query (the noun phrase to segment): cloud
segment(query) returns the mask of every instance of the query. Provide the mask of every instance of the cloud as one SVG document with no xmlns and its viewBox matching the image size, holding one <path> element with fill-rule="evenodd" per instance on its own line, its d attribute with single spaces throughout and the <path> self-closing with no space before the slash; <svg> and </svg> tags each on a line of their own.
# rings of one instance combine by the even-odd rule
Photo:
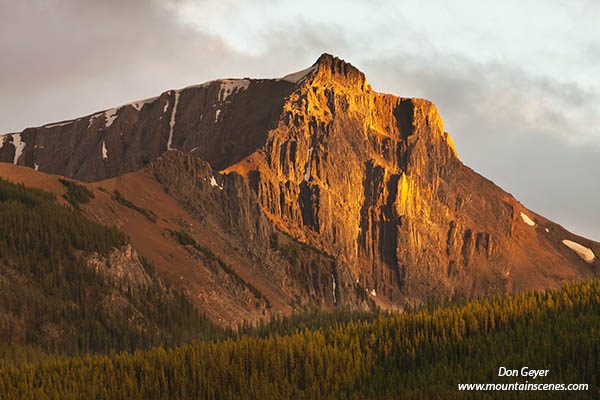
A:
<svg viewBox="0 0 600 400">
<path fill-rule="evenodd" d="M 596 166 L 600 157 L 600 144 L 578 145 L 567 145 L 560 138 L 542 133 L 531 133 L 514 140 L 507 140 L 502 135 L 485 135 L 470 138 L 468 149 L 472 154 L 468 163 L 480 173 L 493 181 L 507 191 L 511 193 L 526 206 L 538 213 L 562 225 L 573 232 L 600 242 L 600 208 L 597 203 L 600 196 L 600 172 Z"/>
<path fill-rule="evenodd" d="M 574 82 L 559 82 L 546 77 L 533 76 L 514 66 L 498 63 L 479 63 L 456 54 L 430 54 L 426 55 L 403 53 L 368 60 L 364 64 L 366 69 L 373 72 L 370 80 L 375 88 L 382 88 L 400 95 L 412 97 L 423 97 L 431 100 L 437 104 L 449 129 L 455 132 L 460 131 L 462 135 L 520 135 L 536 132 L 551 134 L 573 143 L 600 142 L 600 130 L 594 123 L 600 116 L 600 111 L 594 105 L 599 97 L 598 93 L 584 88 Z"/>
<path fill-rule="evenodd" d="M 206 77 L 218 77 L 228 72 L 226 66 L 238 64 L 241 56 L 231 49 L 218 37 L 196 31 L 177 23 L 176 18 L 156 2 L 138 0 L 120 1 L 110 0 L 99 2 L 65 0 L 46 3 L 42 1 L 9 3 L 3 1 L 0 11 L 0 70 L 5 78 L 0 82 L 0 109 L 12 118 L 0 121 L 2 131 L 12 131 L 58 119 L 74 117 L 142 97 L 152 96 L 166 89 L 188 85 Z"/>
<path fill-rule="evenodd" d="M 596 167 L 600 156 L 600 133 L 596 122 L 600 116 L 595 106 L 599 94 L 575 84 L 554 81 L 546 77 L 532 76 L 518 68 L 498 63 L 478 63 L 457 55 L 425 55 L 400 53 L 360 62 L 375 89 L 381 89 L 402 96 L 427 98 L 437 105 L 447 130 L 451 133 L 461 160 L 509 192 L 533 210 L 561 224 L 576 233 L 600 240 L 600 209 L 596 204 L 600 194 L 600 170 Z"/>
<path fill-rule="evenodd" d="M 26 127 L 80 116 L 140 98 L 154 96 L 163 91 L 222 77 L 276 77 L 310 66 L 323 51 L 340 56 L 364 71 L 374 89 L 408 97 L 424 97 L 436 103 L 447 129 L 452 135 L 462 161 L 511 192 L 527 206 L 577 232 L 600 240 L 598 207 L 593 200 L 600 198 L 600 175 L 595 165 L 600 158 L 600 141 L 598 101 L 600 88 L 577 74 L 593 77 L 600 51 L 598 41 L 589 41 L 590 13 L 569 4 L 564 13 L 581 13 L 582 29 L 575 41 L 553 42 L 549 51 L 525 47 L 513 54 L 511 48 L 485 48 L 488 39 L 500 46 L 508 40 L 500 30 L 478 32 L 487 21 L 483 18 L 476 27 L 453 25 L 440 7 L 432 15 L 412 6 L 380 1 L 379 12 L 359 1 L 338 4 L 318 2 L 311 6 L 295 2 L 273 5 L 267 1 L 117 0 L 90 1 L 72 0 L 32 0 L 25 2 L 0 2 L 0 107 L 2 114 L 0 132 L 19 131 Z M 553 58 L 544 55 L 565 53 L 579 58 Z M 453 10 L 457 16 L 474 18 L 462 8 Z M 473 56 L 484 46 L 488 58 Z M 473 52 L 464 52 L 472 38 Z M 526 53 L 525 61 L 511 56 Z M 519 37 L 519 31 L 512 31 L 508 38 Z M 551 23 L 561 14 L 547 17 Z M 565 64 L 570 73 L 560 74 Z"/>
</svg>

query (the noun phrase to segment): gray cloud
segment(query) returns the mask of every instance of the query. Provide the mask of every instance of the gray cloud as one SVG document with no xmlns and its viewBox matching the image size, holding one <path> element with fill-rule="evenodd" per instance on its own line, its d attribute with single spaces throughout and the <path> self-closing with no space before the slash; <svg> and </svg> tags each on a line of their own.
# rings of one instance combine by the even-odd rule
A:
<svg viewBox="0 0 600 400">
<path fill-rule="evenodd" d="M 353 31 L 341 22 L 322 23 L 302 16 L 263 26 L 251 36 L 260 52 L 233 48 L 224 35 L 198 25 L 182 24 L 178 7 L 190 1 L 105 0 L 98 2 L 77 0 L 12 2 L 0 0 L 0 132 L 19 131 L 26 127 L 79 116 L 130 101 L 156 95 L 165 90 L 223 77 L 261 77 L 278 76 L 307 67 L 323 52 L 334 53 L 359 67 L 376 90 L 409 97 L 425 97 L 436 104 L 464 162 L 512 193 L 527 206 L 576 232 L 600 240 L 600 218 L 597 200 L 600 196 L 600 173 L 596 166 L 600 156 L 600 133 L 596 122 L 599 118 L 597 87 L 583 87 L 567 76 L 560 80 L 527 72 L 518 65 L 497 61 L 481 63 L 463 55 L 440 51 L 419 28 L 401 15 L 401 8 L 394 11 L 396 24 L 376 23 L 386 15 L 370 15 L 373 32 Z M 208 18 L 225 18 L 238 4 L 230 1 L 221 3 L 202 2 L 200 24 Z M 581 57 L 598 60 L 598 42 L 591 42 Z M 403 41 L 379 40 L 392 36 L 392 30 L 402 31 Z"/>
<path fill-rule="evenodd" d="M 541 131 L 575 142 L 594 140 L 600 143 L 600 130 L 593 124 L 600 116 L 600 111 L 595 106 L 598 94 L 573 82 L 556 82 L 547 77 L 532 76 L 517 68 L 496 62 L 484 64 L 478 63 L 454 54 L 429 54 L 425 56 L 417 54 L 397 54 L 369 60 L 365 64 L 365 68 L 374 72 L 370 80 L 376 88 L 390 90 L 398 94 L 413 97 L 424 97 L 434 101 L 454 130 L 458 129 L 465 134 L 478 135 L 483 133 L 500 135 L 513 134 L 524 134 Z M 580 129 L 587 124 L 588 130 Z"/>
<path fill-rule="evenodd" d="M 437 104 L 446 129 L 451 133 L 460 157 L 467 164 L 511 193 L 531 209 L 563 225 L 574 232 L 600 240 L 600 209 L 597 205 L 600 194 L 600 170 L 597 166 L 600 159 L 600 142 L 595 122 L 600 116 L 593 107 L 599 95 L 575 84 L 568 84 L 528 75 L 522 71 L 503 64 L 482 65 L 457 56 L 424 57 L 417 55 L 398 54 L 385 59 L 373 59 L 363 63 L 377 89 L 384 89 L 403 96 L 427 98 Z"/>
<path fill-rule="evenodd" d="M 239 54 L 231 50 L 220 38 L 201 33 L 182 26 L 164 9 L 152 1 L 132 0 L 123 2 L 112 0 L 100 2 L 65 0 L 58 2 L 3 2 L 0 8 L 0 70 L 2 74 L 0 104 L 3 114 L 12 116 L 1 120 L 1 131 L 12 131 L 58 119 L 73 117 L 141 97 L 153 96 L 163 90 L 186 85 L 206 77 L 216 77 L 229 72 L 227 66 L 239 64 Z"/>
</svg>

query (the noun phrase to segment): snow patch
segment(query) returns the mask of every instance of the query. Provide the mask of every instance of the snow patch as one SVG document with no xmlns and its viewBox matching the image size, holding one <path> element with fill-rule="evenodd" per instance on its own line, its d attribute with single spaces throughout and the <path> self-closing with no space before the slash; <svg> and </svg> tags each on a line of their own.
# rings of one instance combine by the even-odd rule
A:
<svg viewBox="0 0 600 400">
<path fill-rule="evenodd" d="M 548 228 L 545 228 L 545 230 L 548 234 L 550 232 Z"/>
<path fill-rule="evenodd" d="M 39 166 L 38 164 L 34 162 L 34 167 L 35 171 L 39 171 Z"/>
<path fill-rule="evenodd" d="M 298 84 L 302 82 L 306 77 L 318 68 L 318 64 L 314 64 L 314 65 L 306 69 L 290 74 L 287 75 L 281 78 L 275 79 L 278 81 L 284 80 L 293 83 Z"/>
<path fill-rule="evenodd" d="M 2 136 L 0 136 L 0 149 L 3 148 L 6 137 L 6 135 Z"/>
<path fill-rule="evenodd" d="M 336 280 L 334 274 L 331 274 L 332 280 L 332 288 L 333 302 L 336 303 L 337 303 L 336 294 Z"/>
<path fill-rule="evenodd" d="M 250 81 L 247 79 L 225 79 L 220 81 L 221 84 L 218 97 L 218 101 L 225 101 L 229 95 L 237 91 L 245 90 L 249 87 Z"/>
<path fill-rule="evenodd" d="M 163 109 L 163 113 L 166 113 L 168 109 L 170 102 L 169 104 L 169 100 L 167 100 L 165 105 Z"/>
<path fill-rule="evenodd" d="M 106 146 L 105 141 L 103 141 L 102 146 L 102 156 L 104 160 L 108 160 L 108 151 Z"/>
<path fill-rule="evenodd" d="M 216 111 L 215 119 L 215 123 L 219 122 L 218 121 L 219 116 L 221 112 L 221 111 L 222 110 L 218 109 Z"/>
<path fill-rule="evenodd" d="M 15 147 L 15 153 L 13 163 L 15 165 L 17 165 L 18 160 L 22 153 L 26 145 L 26 143 L 22 141 L 21 140 L 21 133 L 12 134 L 13 144 Z"/>
<path fill-rule="evenodd" d="M 105 126 L 106 128 L 110 127 L 118 116 L 117 113 L 119 109 L 120 108 L 114 108 L 104 112 L 105 119 L 106 121 Z"/>
<path fill-rule="evenodd" d="M 219 186 L 214 176 L 211 176 L 210 181 L 210 185 L 213 187 L 217 187 L 221 190 L 223 190 L 223 186 Z"/>
<path fill-rule="evenodd" d="M 180 94 L 180 92 L 176 91 L 175 92 L 175 99 L 172 112 L 171 114 L 171 118 L 169 123 L 170 129 L 168 141 L 167 146 L 167 150 L 172 150 L 172 145 L 173 133 L 175 124 L 175 120 Z"/>
<path fill-rule="evenodd" d="M 520 215 L 525 224 L 532 226 L 535 226 L 535 222 L 525 214 L 522 212 L 521 211 Z"/>
<path fill-rule="evenodd" d="M 592 250 L 578 243 L 568 240 L 563 240 L 562 243 L 578 254 L 578 256 L 588 263 L 593 263 L 596 257 Z"/>
<path fill-rule="evenodd" d="M 375 297 L 376 296 L 376 292 L 375 289 L 372 289 L 370 293 L 371 295 Z"/>
<path fill-rule="evenodd" d="M 209 81 L 199 84 L 187 86 L 181 89 L 177 90 L 178 91 L 186 90 L 189 89 L 202 88 L 207 87 L 213 83 L 218 82 L 218 80 L 212 80 L 214 81 Z"/>
<path fill-rule="evenodd" d="M 95 120 L 96 119 L 102 115 L 102 113 L 98 113 L 98 114 L 91 115 L 89 118 L 88 129 L 90 129 L 92 125 Z"/>
<path fill-rule="evenodd" d="M 63 126 L 68 125 L 76 121 L 72 120 L 71 120 L 69 121 L 58 123 L 51 124 L 47 125 L 44 125 L 43 128 L 51 128 Z"/>
<path fill-rule="evenodd" d="M 142 100 L 128 104 L 131 105 L 136 111 L 140 111 L 143 106 L 148 103 L 151 103 L 157 100 L 159 98 L 157 97 L 154 97 L 150 98 Z"/>
<path fill-rule="evenodd" d="M 309 181 L 311 178 L 312 160 L 312 156 L 314 148 L 312 147 L 310 147 L 309 152 L 309 157 L 306 168 L 305 169 L 305 173 L 303 179 L 305 182 L 309 182 Z"/>
</svg>

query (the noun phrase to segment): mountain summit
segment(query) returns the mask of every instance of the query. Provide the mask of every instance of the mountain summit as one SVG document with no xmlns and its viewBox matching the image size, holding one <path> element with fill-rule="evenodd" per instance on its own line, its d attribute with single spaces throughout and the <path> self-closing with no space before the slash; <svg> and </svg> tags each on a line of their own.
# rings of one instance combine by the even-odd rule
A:
<svg viewBox="0 0 600 400">
<path fill-rule="evenodd" d="M 498 292 L 513 292 L 559 286 L 563 282 L 598 275 L 600 244 L 572 234 L 556 224 L 525 208 L 514 197 L 462 164 L 434 104 L 426 100 L 398 97 L 373 91 L 360 70 L 338 58 L 324 53 L 310 68 L 276 79 L 225 79 L 165 92 L 156 97 L 85 116 L 0 137 L 0 160 L 92 183 L 142 169 L 163 185 L 172 197 L 189 212 L 203 198 L 203 215 L 221 215 L 212 222 L 217 231 L 229 232 L 231 245 L 257 269 L 250 274 L 268 280 L 269 273 L 261 267 L 271 249 L 258 244 L 284 237 L 303 244 L 314 262 L 301 264 L 308 274 L 297 274 L 293 262 L 280 266 L 270 260 L 274 272 L 278 267 L 283 281 L 270 286 L 273 294 L 287 285 L 306 292 L 313 305 L 360 307 L 370 304 L 393 308 L 422 304 L 429 298 L 469 297 Z M 230 234 L 242 226 L 247 227 L 246 237 Z M 237 210 L 233 219 L 222 210 Z M 196 240 L 210 242 L 214 239 L 200 236 Z"/>
</svg>

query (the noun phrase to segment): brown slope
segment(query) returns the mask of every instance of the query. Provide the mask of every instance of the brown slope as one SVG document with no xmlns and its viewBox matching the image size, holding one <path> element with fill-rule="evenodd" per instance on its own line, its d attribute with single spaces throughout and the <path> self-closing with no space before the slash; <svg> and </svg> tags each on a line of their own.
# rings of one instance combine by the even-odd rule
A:
<svg viewBox="0 0 600 400">
<path fill-rule="evenodd" d="M 180 152 L 168 152 L 143 170 L 87 185 L 96 195 L 90 204 L 84 206 L 84 212 L 100 222 L 117 226 L 131 238 L 131 243 L 138 253 L 150 259 L 161 276 L 187 295 L 199 309 L 217 323 L 234 326 L 245 320 L 254 321 L 277 314 L 288 314 L 296 309 L 308 307 L 331 308 L 366 308 L 371 306 L 362 289 L 358 290 L 346 266 L 338 263 L 329 256 L 301 244 L 277 231 L 261 211 L 258 201 L 245 181 L 235 174 L 221 176 L 206 163 Z M 50 191 L 61 197 L 65 188 L 57 182 L 59 177 L 0 162 L 0 176 L 10 180 Z M 137 207 L 150 213 L 150 218 L 116 201 L 114 197 L 114 189 Z M 171 232 L 185 232 L 197 242 L 198 246 L 181 245 Z"/>
</svg>

